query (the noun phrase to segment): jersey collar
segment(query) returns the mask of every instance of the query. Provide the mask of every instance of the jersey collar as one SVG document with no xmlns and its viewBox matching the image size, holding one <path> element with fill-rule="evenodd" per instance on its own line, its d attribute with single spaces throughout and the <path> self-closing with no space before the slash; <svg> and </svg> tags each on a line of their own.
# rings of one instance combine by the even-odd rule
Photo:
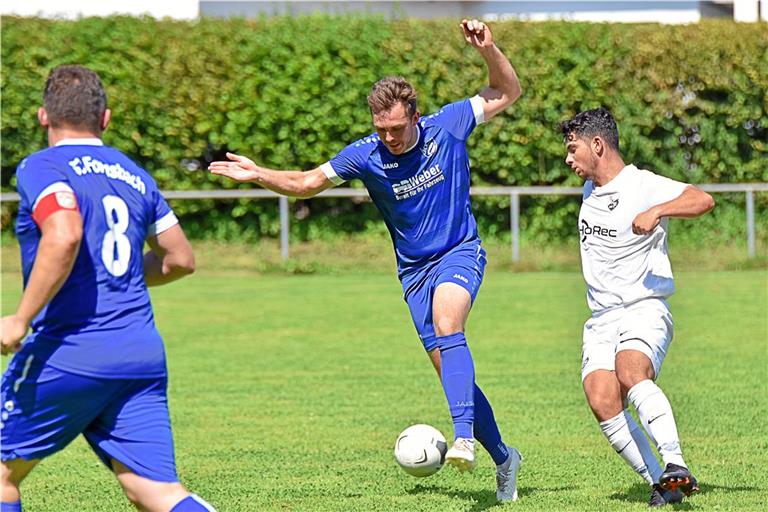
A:
<svg viewBox="0 0 768 512">
<path fill-rule="evenodd" d="M 63 139 L 57 142 L 54 146 L 84 145 L 89 146 L 102 146 L 104 145 L 101 139 L 93 137 L 91 138 L 69 138 Z"/>
<path fill-rule="evenodd" d="M 409 147 L 401 153 L 396 155 L 392 154 L 380 138 L 379 139 L 382 145 L 387 152 L 392 156 L 396 158 L 402 157 L 415 148 L 419 143 L 421 139 L 421 126 L 417 124 L 417 137 L 415 143 Z"/>
<path fill-rule="evenodd" d="M 611 192 L 617 189 L 619 186 L 627 176 L 637 170 L 636 166 L 632 164 L 627 164 L 622 169 L 611 181 L 602 186 L 594 186 L 596 192 Z"/>
<path fill-rule="evenodd" d="M 421 129 L 419 125 L 418 124 L 416 125 L 417 129 L 417 136 L 416 140 L 413 145 L 406 149 L 402 154 L 409 152 L 415 148 L 418 144 L 420 140 L 421 136 Z"/>
</svg>

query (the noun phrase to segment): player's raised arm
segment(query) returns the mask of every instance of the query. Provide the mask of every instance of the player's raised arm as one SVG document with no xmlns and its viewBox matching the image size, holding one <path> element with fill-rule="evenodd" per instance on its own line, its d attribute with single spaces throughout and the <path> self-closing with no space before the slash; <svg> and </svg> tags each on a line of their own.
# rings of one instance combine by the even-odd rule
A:
<svg viewBox="0 0 768 512">
<path fill-rule="evenodd" d="M 632 224 L 632 229 L 635 234 L 645 235 L 651 233 L 659 223 L 663 217 L 690 218 L 695 218 L 708 212 L 716 205 L 711 195 L 692 185 L 688 185 L 678 197 L 669 201 L 659 204 L 637 215 Z"/>
<path fill-rule="evenodd" d="M 508 59 L 494 43 L 490 28 L 484 23 L 475 19 L 471 20 L 465 19 L 459 24 L 466 42 L 476 48 L 485 61 L 488 69 L 489 85 L 478 94 L 484 100 L 483 105 L 484 116 L 485 120 L 489 119 L 505 109 L 517 100 L 521 94 L 521 87 L 515 71 Z"/>
<path fill-rule="evenodd" d="M 59 209 L 40 222 L 41 237 L 31 272 L 16 313 L 2 318 L 2 355 L 17 351 L 33 319 L 41 310 L 59 291 L 71 272 L 78 253 L 83 234 L 82 218 L 78 209 Z"/>
<path fill-rule="evenodd" d="M 263 187 L 283 195 L 302 198 L 311 197 L 329 188 L 334 187 L 334 183 L 330 181 L 319 167 L 309 171 L 281 170 L 268 169 L 257 165 L 249 158 L 231 153 L 227 153 L 228 161 L 213 161 L 208 168 L 211 173 L 228 177 L 241 182 L 253 182 Z"/>
</svg>

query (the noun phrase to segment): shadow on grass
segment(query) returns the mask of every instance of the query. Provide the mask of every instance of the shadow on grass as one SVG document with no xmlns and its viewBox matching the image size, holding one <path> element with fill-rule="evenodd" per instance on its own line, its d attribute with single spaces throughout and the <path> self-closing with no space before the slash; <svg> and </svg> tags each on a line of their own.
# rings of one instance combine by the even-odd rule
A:
<svg viewBox="0 0 768 512">
<path fill-rule="evenodd" d="M 715 484 L 700 483 L 700 492 L 695 494 L 690 498 L 685 498 L 683 503 L 671 505 L 673 510 L 693 510 L 697 509 L 695 498 L 697 494 L 708 493 L 730 493 L 745 492 L 764 491 L 765 489 L 754 486 L 723 486 Z M 646 503 L 650 496 L 650 488 L 645 484 L 637 483 L 624 492 L 616 492 L 609 497 L 614 500 L 641 503 Z"/>
<path fill-rule="evenodd" d="M 727 493 L 745 492 L 762 491 L 766 490 L 764 487 L 748 486 L 741 485 L 731 486 L 703 483 L 699 483 L 701 493 L 715 492 L 716 493 L 720 492 Z"/>
<path fill-rule="evenodd" d="M 522 486 L 518 488 L 519 495 L 521 498 L 526 497 L 530 497 L 535 495 L 539 493 L 555 493 L 565 491 L 569 491 L 578 489 L 580 487 L 573 485 L 562 485 L 564 486 L 542 487 L 538 487 Z"/>
<path fill-rule="evenodd" d="M 474 502 L 471 507 L 466 509 L 467 512 L 479 512 L 504 505 L 496 500 L 496 495 L 494 490 L 473 491 L 465 491 L 438 485 L 430 485 L 416 484 L 415 487 L 406 492 L 411 495 L 424 494 L 440 494 Z M 543 492 L 555 492 L 572 490 L 578 488 L 574 486 L 562 486 L 558 487 L 519 487 L 519 493 L 521 498 L 528 497 Z"/>
<path fill-rule="evenodd" d="M 615 500 L 633 503 L 640 503 L 647 504 L 650 498 L 651 490 L 649 485 L 640 483 L 637 483 L 625 491 L 621 492 L 617 492 L 610 495 L 610 499 Z M 695 510 L 695 506 L 685 500 L 683 503 L 671 505 L 673 510 Z"/>
<path fill-rule="evenodd" d="M 495 491 L 490 490 L 476 491 L 464 491 L 437 485 L 426 485 L 418 484 L 406 492 L 411 495 L 426 494 L 440 494 L 474 502 L 470 508 L 466 508 L 467 512 L 478 512 L 487 510 L 500 504 L 496 501 Z"/>
</svg>

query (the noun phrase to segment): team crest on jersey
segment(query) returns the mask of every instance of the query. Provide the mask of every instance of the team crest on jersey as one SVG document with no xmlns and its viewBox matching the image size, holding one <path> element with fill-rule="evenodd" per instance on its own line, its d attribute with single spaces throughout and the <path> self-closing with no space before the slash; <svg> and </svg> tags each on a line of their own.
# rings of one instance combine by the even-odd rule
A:
<svg viewBox="0 0 768 512">
<path fill-rule="evenodd" d="M 431 157 L 437 150 L 438 146 L 434 139 L 428 141 L 423 145 L 421 149 L 422 153 L 425 157 Z"/>
<path fill-rule="evenodd" d="M 618 196 L 616 197 L 611 199 L 610 204 L 609 202 L 608 208 L 611 212 L 612 211 L 617 207 L 619 203 L 619 199 Z"/>
</svg>

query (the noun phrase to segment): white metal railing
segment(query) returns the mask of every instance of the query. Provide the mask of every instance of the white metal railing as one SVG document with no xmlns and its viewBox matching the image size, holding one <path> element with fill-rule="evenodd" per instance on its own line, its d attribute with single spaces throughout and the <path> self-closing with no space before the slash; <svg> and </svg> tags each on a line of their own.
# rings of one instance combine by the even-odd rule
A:
<svg viewBox="0 0 768 512">
<path fill-rule="evenodd" d="M 279 202 L 281 255 L 285 261 L 289 256 L 289 205 L 288 198 L 264 189 L 220 189 L 214 190 L 165 191 L 162 194 L 168 199 L 228 199 L 251 198 L 277 198 Z M 522 186 L 524 187 L 471 187 L 470 194 L 476 196 L 510 196 L 510 218 L 512 245 L 512 260 L 517 263 L 520 258 L 519 226 L 520 210 L 519 197 L 525 195 L 582 195 L 582 187 Z M 708 192 L 721 193 L 745 193 L 748 256 L 755 257 L 755 240 L 754 192 L 768 192 L 768 183 L 740 183 L 738 184 L 697 184 L 698 187 Z M 314 197 L 330 197 L 369 198 L 367 190 L 362 188 L 333 188 L 322 192 Z M 19 197 L 17 193 L 1 193 L 0 201 L 18 201 Z"/>
</svg>

